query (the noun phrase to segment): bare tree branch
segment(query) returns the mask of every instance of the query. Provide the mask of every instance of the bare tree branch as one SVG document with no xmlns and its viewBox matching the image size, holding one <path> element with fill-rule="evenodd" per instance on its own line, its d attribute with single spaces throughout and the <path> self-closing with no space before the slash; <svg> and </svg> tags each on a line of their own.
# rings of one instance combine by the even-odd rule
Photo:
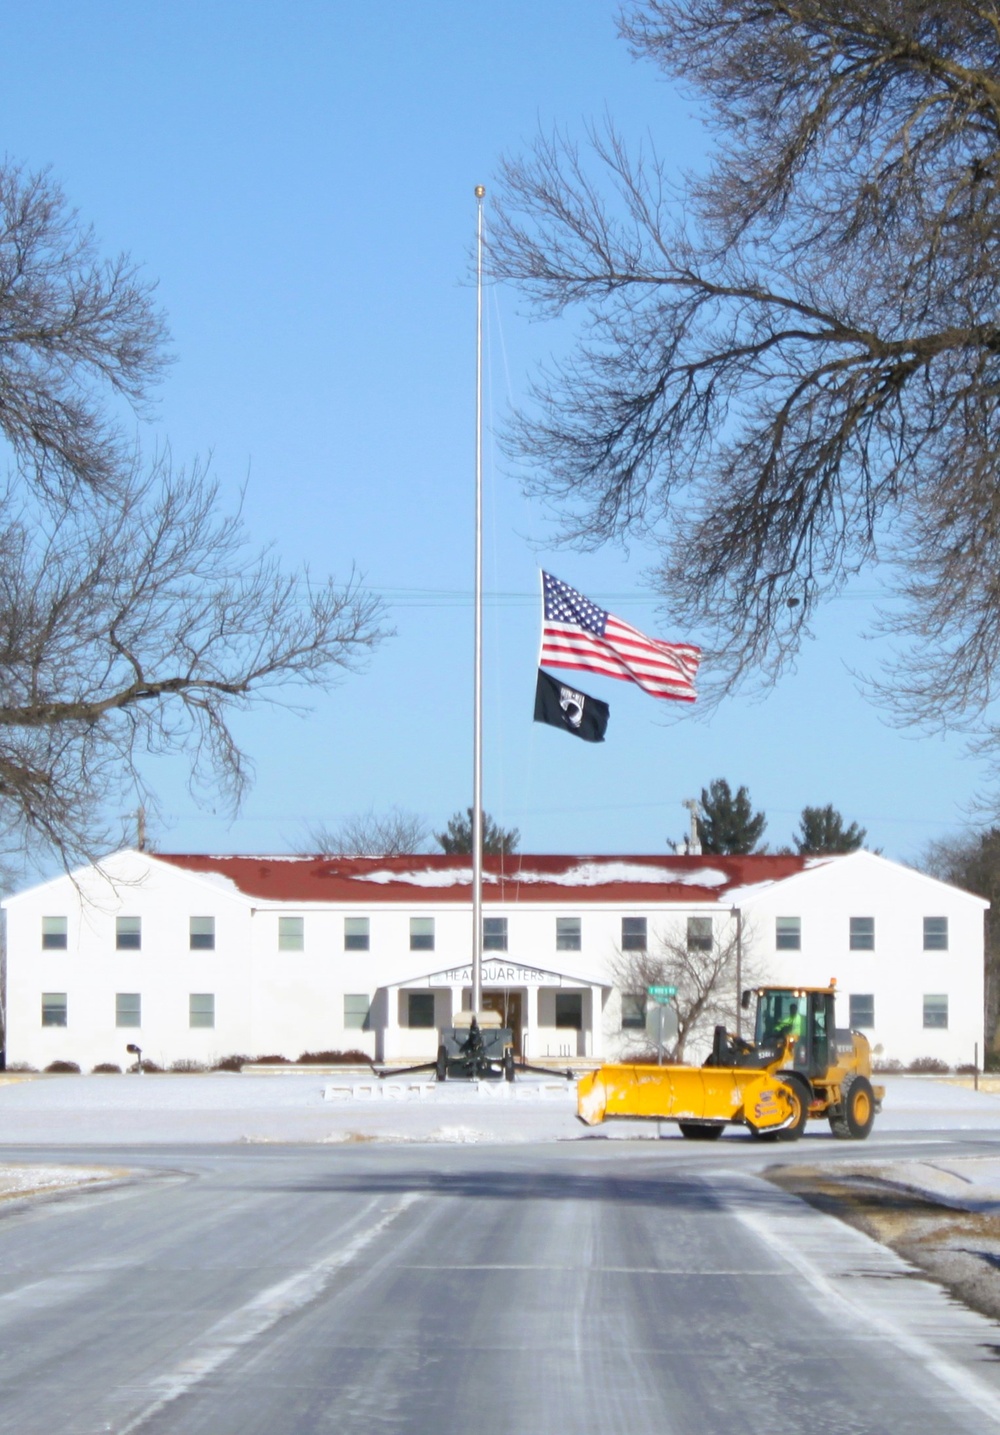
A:
<svg viewBox="0 0 1000 1435">
<path fill-rule="evenodd" d="M 134 439 L 126 441 L 118 411 L 122 400 L 140 415 L 164 360 L 164 324 L 129 259 L 100 261 L 93 238 L 46 176 L 30 176 L 11 164 L 0 165 L 0 432 L 10 462 L 0 499 L 0 861 L 44 845 L 67 861 L 94 856 L 107 842 L 106 813 L 139 802 L 156 807 L 144 777 L 149 756 L 173 755 L 186 761 L 192 790 L 237 805 L 250 777 L 249 760 L 232 734 L 231 718 L 260 701 L 286 701 L 293 688 L 325 688 L 362 664 L 384 634 L 384 607 L 353 572 L 342 584 L 284 570 L 271 550 L 255 552 L 247 543 L 239 513 L 225 514 L 203 464 L 176 470 L 167 451 L 146 463 Z"/>
<path fill-rule="evenodd" d="M 671 1003 L 678 1016 L 678 1031 L 670 1059 L 683 1062 L 688 1042 L 693 1039 L 711 1042 L 714 1027 L 719 1023 L 735 1031 L 739 997 L 737 990 L 737 955 L 740 959 L 740 983 L 743 989 L 759 985 L 767 978 L 762 961 L 757 954 L 752 924 L 744 918 L 741 939 L 727 912 L 720 918 L 702 918 L 702 928 L 670 926 L 655 936 L 647 951 L 618 951 L 610 966 L 615 986 L 626 995 L 645 999 L 649 986 L 674 985 L 678 993 Z M 644 1053 L 650 1042 L 644 1031 L 624 1031 L 625 1043 Z"/>
<path fill-rule="evenodd" d="M 503 168 L 499 219 L 489 243 L 493 274 L 516 281 L 540 314 L 579 314 L 580 339 L 570 356 L 544 369 L 508 436 L 508 450 L 528 466 L 527 485 L 559 513 L 564 540 L 587 547 L 640 534 L 662 546 L 656 577 L 673 626 L 690 627 L 708 648 L 703 692 L 715 700 L 745 679 L 772 682 L 792 663 L 818 604 L 864 567 L 881 561 L 898 583 L 881 627 L 896 639 L 900 659 L 881 690 L 902 721 L 982 724 L 1000 667 L 1000 506 L 995 497 L 1000 448 L 1000 11 L 982 0 L 631 0 L 621 25 L 626 42 L 696 96 L 718 142 L 709 171 L 675 182 L 650 145 L 631 151 L 611 124 L 591 133 L 584 153 L 564 134 L 548 136 Z"/>
<path fill-rule="evenodd" d="M 388 814 L 376 814 L 374 810 L 350 816 L 333 830 L 321 825 L 310 828 L 307 837 L 308 847 L 326 856 L 369 856 L 382 857 L 408 855 L 428 850 L 430 828 L 422 817 L 393 807 Z"/>
</svg>

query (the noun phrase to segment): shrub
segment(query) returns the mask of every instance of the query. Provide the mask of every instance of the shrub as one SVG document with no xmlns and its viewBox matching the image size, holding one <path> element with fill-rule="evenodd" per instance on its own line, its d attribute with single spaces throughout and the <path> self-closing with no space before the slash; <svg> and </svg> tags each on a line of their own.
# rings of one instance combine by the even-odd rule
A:
<svg viewBox="0 0 1000 1435">
<path fill-rule="evenodd" d="M 239 1072 L 243 1065 L 254 1063 L 254 1058 L 245 1054 L 231 1054 L 215 1062 L 212 1069 L 218 1071 Z"/>
<path fill-rule="evenodd" d="M 877 1073 L 884 1074 L 900 1072 L 904 1070 L 904 1065 L 898 1058 L 881 1058 L 876 1060 L 872 1064 L 872 1070 Z"/>
<path fill-rule="evenodd" d="M 80 1067 L 77 1063 L 70 1061 L 57 1060 L 52 1062 L 44 1069 L 46 1073 L 61 1074 L 80 1074 Z"/>
<path fill-rule="evenodd" d="M 21 1073 L 36 1073 L 39 1069 L 28 1062 L 16 1062 L 12 1063 L 8 1063 L 6 1067 L 6 1072 Z"/>
<path fill-rule="evenodd" d="M 331 1065 L 344 1064 L 355 1065 L 359 1064 L 370 1065 L 370 1059 L 367 1054 L 356 1049 L 345 1051 L 336 1051 L 305 1052 L 300 1055 L 296 1064 L 303 1065 Z"/>
<path fill-rule="evenodd" d="M 204 1064 L 192 1059 L 178 1059 L 169 1066 L 168 1070 L 173 1073 L 203 1073 L 209 1069 Z"/>
<path fill-rule="evenodd" d="M 121 1067 L 115 1063 L 106 1062 L 95 1065 L 92 1069 L 92 1074 L 121 1074 Z"/>
<path fill-rule="evenodd" d="M 906 1069 L 913 1074 L 947 1074 L 950 1070 L 949 1065 L 940 1059 L 929 1056 L 915 1058 Z"/>
<path fill-rule="evenodd" d="M 979 1069 L 974 1063 L 965 1063 L 958 1065 L 955 1069 L 956 1073 L 960 1075 L 974 1075 L 978 1073 Z"/>
<path fill-rule="evenodd" d="M 278 1065 L 283 1064 L 291 1064 L 289 1058 L 283 1055 L 277 1054 L 267 1054 L 254 1057 L 254 1064 Z"/>
<path fill-rule="evenodd" d="M 144 1058 L 141 1063 L 141 1070 L 145 1073 L 162 1073 L 163 1068 L 150 1059 Z M 137 1068 L 133 1067 L 133 1071 Z"/>
</svg>

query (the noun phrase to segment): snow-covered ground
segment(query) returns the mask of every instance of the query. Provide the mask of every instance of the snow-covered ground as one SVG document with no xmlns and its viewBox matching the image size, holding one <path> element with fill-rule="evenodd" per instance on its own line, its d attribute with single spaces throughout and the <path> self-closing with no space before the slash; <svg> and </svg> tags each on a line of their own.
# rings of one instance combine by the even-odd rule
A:
<svg viewBox="0 0 1000 1435">
<path fill-rule="evenodd" d="M 617 1120 L 592 1129 L 579 1123 L 573 1083 L 528 1075 L 513 1082 L 435 1084 L 414 1076 L 379 1082 L 365 1075 L 298 1072 L 278 1075 L 8 1076 L 0 1079 L 0 1145 L 68 1146 L 240 1142 L 446 1142 L 517 1143 L 554 1141 L 682 1139 L 672 1123 Z M 876 1134 L 994 1129 L 1000 1137 L 1000 1092 L 978 1091 L 937 1079 L 888 1077 L 884 1108 L 876 1123 Z M 891 1162 L 894 1178 L 959 1204 L 1000 1202 L 1000 1141 L 997 1159 L 952 1160 L 929 1149 L 926 1161 L 897 1164 L 874 1140 L 851 1151 L 883 1172 Z M 0 1197 L 72 1183 L 72 1168 L 0 1166 Z M 806 1162 L 817 1152 L 813 1141 L 828 1139 L 825 1124 L 816 1123 L 794 1151 Z M 746 1135 L 734 1128 L 733 1141 L 746 1142 Z"/>
<path fill-rule="evenodd" d="M 575 1083 L 528 1075 L 514 1082 L 438 1083 L 415 1076 L 379 1081 L 365 1074 L 331 1075 L 306 1071 L 272 1076 L 247 1075 L 9 1076 L 0 1079 L 0 1144 L 66 1145 L 246 1141 L 331 1142 L 355 1140 L 418 1141 L 477 1138 L 489 1142 L 563 1141 L 593 1139 L 651 1139 L 680 1135 L 672 1124 L 618 1119 L 592 1129 L 581 1124 L 575 1114 Z M 876 1121 L 875 1134 L 923 1130 L 1000 1129 L 1000 1092 L 974 1091 L 951 1082 L 932 1079 L 888 1077 L 884 1109 Z M 813 1124 L 806 1139 L 827 1135 L 825 1123 Z M 734 1127 L 734 1140 L 747 1139 Z"/>
</svg>

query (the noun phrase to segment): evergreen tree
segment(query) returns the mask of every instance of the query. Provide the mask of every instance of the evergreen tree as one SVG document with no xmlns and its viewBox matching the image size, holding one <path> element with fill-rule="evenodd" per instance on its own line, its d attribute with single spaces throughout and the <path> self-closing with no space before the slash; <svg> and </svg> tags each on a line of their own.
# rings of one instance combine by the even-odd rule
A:
<svg viewBox="0 0 1000 1435">
<path fill-rule="evenodd" d="M 464 813 L 456 811 L 448 821 L 447 828 L 444 833 L 435 833 L 435 838 L 446 854 L 472 853 L 472 822 L 473 810 L 471 806 Z M 517 850 L 520 838 L 519 829 L 504 829 L 484 812 L 483 817 L 483 855 L 501 855 L 513 853 Z"/>
<path fill-rule="evenodd" d="M 800 855 L 813 855 L 852 852 L 861 847 L 866 836 L 866 829 L 861 828 L 854 822 L 845 827 L 843 816 L 829 803 L 826 807 L 804 807 L 800 820 L 800 832 L 794 835 L 795 848 Z"/>
<path fill-rule="evenodd" d="M 712 782 L 708 789 L 702 789 L 700 802 L 701 812 L 697 819 L 698 834 L 703 852 L 722 855 L 751 853 L 756 849 L 766 826 L 766 816 L 761 812 L 754 813 L 747 788 L 741 785 L 734 798 L 729 783 L 724 778 Z"/>
</svg>

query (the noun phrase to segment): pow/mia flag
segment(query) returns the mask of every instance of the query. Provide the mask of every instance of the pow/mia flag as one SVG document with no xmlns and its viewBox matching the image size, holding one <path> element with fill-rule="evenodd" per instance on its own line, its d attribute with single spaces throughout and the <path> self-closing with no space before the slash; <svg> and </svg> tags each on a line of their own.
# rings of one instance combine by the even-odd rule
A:
<svg viewBox="0 0 1000 1435">
<path fill-rule="evenodd" d="M 609 705 L 566 685 L 539 668 L 537 680 L 534 714 L 534 721 L 562 728 L 574 735 L 591 742 L 603 742 L 609 718 Z"/>
</svg>

